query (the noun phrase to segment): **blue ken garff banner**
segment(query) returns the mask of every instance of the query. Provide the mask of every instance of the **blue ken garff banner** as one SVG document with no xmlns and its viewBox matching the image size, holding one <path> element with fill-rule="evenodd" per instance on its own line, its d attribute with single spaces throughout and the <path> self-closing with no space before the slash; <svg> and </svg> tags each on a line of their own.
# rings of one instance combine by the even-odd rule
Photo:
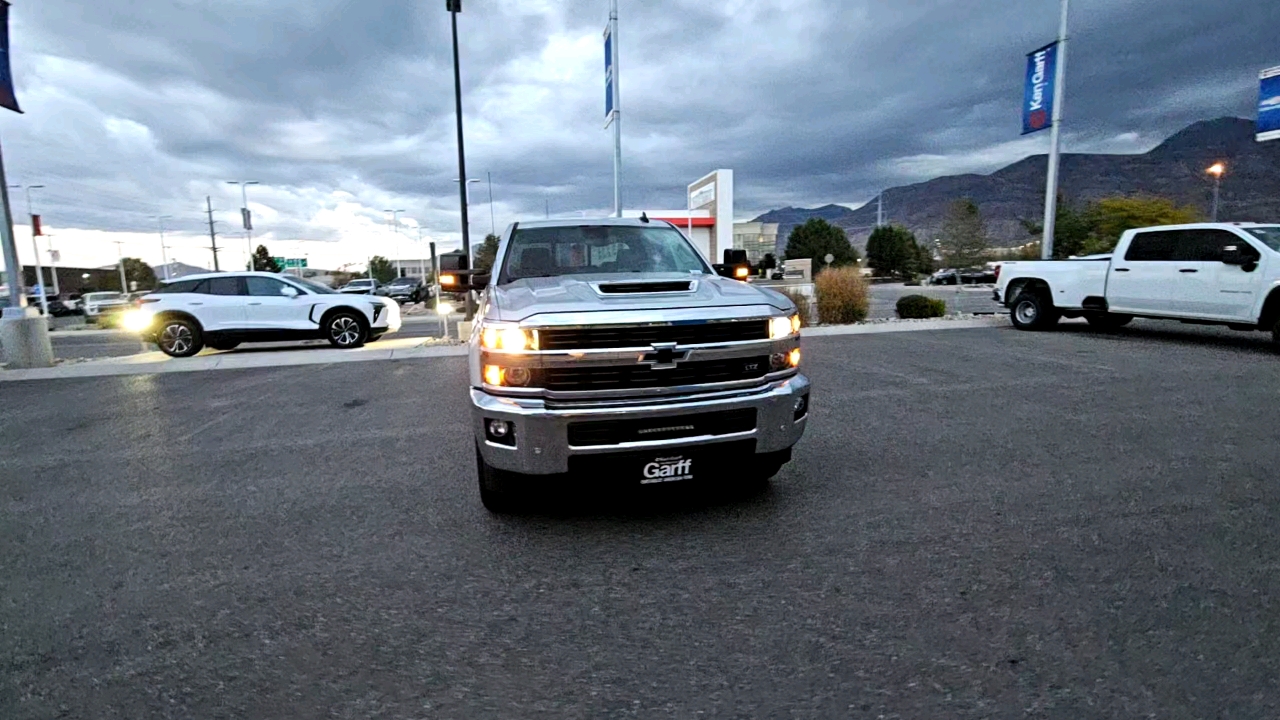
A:
<svg viewBox="0 0 1280 720">
<path fill-rule="evenodd" d="M 0 106 L 21 113 L 22 111 L 17 102 L 12 80 L 9 57 L 9 44 L 8 19 L 9 3 L 4 0 L 0 0 Z"/>
<path fill-rule="evenodd" d="M 1261 72 L 1261 80 L 1257 124 L 1257 141 L 1280 140 L 1280 66 Z"/>
<path fill-rule="evenodd" d="M 1053 107 L 1055 89 L 1058 42 L 1053 43 L 1028 54 L 1023 109 L 1023 135 L 1034 133 L 1052 127 Z"/>
</svg>

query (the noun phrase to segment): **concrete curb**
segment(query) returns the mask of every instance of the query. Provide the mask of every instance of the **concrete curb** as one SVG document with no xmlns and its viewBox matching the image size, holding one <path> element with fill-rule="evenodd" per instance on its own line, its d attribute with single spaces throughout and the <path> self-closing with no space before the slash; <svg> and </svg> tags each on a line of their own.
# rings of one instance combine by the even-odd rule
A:
<svg viewBox="0 0 1280 720">
<path fill-rule="evenodd" d="M 357 350 L 339 350 L 321 347 L 312 349 L 245 351 L 208 354 L 186 359 L 172 359 L 156 351 L 123 357 L 107 358 L 41 369 L 0 371 L 0 382 L 13 381 L 119 376 L 336 364 L 342 363 L 460 357 L 467 356 L 467 346 L 428 344 L 421 338 L 406 338 L 381 341 Z M 843 326 L 825 326 L 804 328 L 803 337 L 821 337 L 927 331 L 1009 327 L 1008 318 L 1000 316 L 957 320 L 899 321 Z"/>
</svg>

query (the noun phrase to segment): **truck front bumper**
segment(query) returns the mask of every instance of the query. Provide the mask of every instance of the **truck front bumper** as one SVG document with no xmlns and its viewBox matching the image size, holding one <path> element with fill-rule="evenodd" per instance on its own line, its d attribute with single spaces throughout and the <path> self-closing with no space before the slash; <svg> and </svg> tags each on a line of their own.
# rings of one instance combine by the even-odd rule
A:
<svg viewBox="0 0 1280 720">
<path fill-rule="evenodd" d="M 756 455 L 779 453 L 792 447 L 801 439 L 809 416 L 810 381 L 804 375 L 796 375 L 749 392 L 725 396 L 712 396 L 621 407 L 548 408 L 542 399 L 523 399 L 495 396 L 475 388 L 471 390 L 473 429 L 485 462 L 496 469 L 531 475 L 556 475 L 570 472 L 570 458 L 644 452 L 664 453 L 669 450 L 703 447 L 754 440 Z M 756 426 L 753 431 L 724 435 L 712 435 L 610 445 L 570 446 L 570 424 L 604 421 L 670 418 L 677 425 L 681 418 L 708 413 L 750 409 L 756 410 Z M 510 422 L 511 434 L 505 442 L 514 442 L 514 446 L 492 442 L 486 435 L 486 426 L 492 420 Z M 797 418 L 797 403 L 803 398 L 803 410 Z"/>
</svg>

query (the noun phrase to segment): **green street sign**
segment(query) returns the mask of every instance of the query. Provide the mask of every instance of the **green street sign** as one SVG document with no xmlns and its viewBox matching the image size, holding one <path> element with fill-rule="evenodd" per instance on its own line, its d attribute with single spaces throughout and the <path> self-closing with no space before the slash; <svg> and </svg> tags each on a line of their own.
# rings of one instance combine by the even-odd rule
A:
<svg viewBox="0 0 1280 720">
<path fill-rule="evenodd" d="M 282 269 L 299 269 L 308 267 L 308 263 L 306 258 L 291 258 L 275 257 L 274 260 Z"/>
</svg>

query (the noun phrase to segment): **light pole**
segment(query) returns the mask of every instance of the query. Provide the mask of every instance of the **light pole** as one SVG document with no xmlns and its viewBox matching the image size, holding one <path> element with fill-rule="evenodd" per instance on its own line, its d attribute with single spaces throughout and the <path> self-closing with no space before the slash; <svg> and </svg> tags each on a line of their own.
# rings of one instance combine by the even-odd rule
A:
<svg viewBox="0 0 1280 720">
<path fill-rule="evenodd" d="M 25 187 L 33 250 L 35 255 L 34 260 L 40 302 L 43 314 L 47 317 L 49 312 L 43 272 L 43 266 L 41 261 L 37 238 L 37 230 L 33 212 L 32 198 L 31 191 L 35 189 L 43 189 L 44 185 L 29 185 Z M 14 274 L 21 289 L 22 275 L 20 265 Z M 20 189 L 24 187 L 20 185 L 10 185 L 11 188 Z"/>
<path fill-rule="evenodd" d="M 166 282 L 170 280 L 170 276 L 169 263 L 167 257 L 167 248 L 165 244 L 164 231 L 165 233 L 164 222 L 167 219 L 171 219 L 171 216 L 163 215 L 157 217 L 159 232 L 163 266 L 163 277 Z"/>
<path fill-rule="evenodd" d="M 496 236 L 496 223 L 494 213 L 494 204 L 493 193 L 492 176 L 491 172 L 487 171 L 488 184 L 489 190 L 489 200 L 491 219 L 491 234 Z"/>
<path fill-rule="evenodd" d="M 1226 167 L 1224 163 L 1218 162 L 1205 171 L 1214 177 L 1214 188 L 1211 217 L 1211 222 L 1217 222 L 1219 214 L 1220 188 L 1222 177 L 1226 171 Z"/>
<path fill-rule="evenodd" d="M 395 248 L 396 260 L 396 270 L 397 278 L 401 276 L 402 272 L 400 256 L 400 248 L 398 240 L 399 232 L 398 214 L 406 212 L 404 209 L 393 210 L 389 209 L 383 212 L 390 213 L 392 218 L 393 232 L 397 235 Z"/>
<path fill-rule="evenodd" d="M 462 250 L 469 263 L 471 257 L 470 248 L 469 225 L 467 196 L 464 135 L 457 21 L 457 16 L 462 10 L 462 0 L 446 0 L 447 10 L 451 16 L 453 57 L 454 61 L 455 96 L 459 168 L 459 177 L 465 182 L 460 182 Z M 466 321 L 471 322 L 475 316 L 470 292 L 466 296 Z"/>
<path fill-rule="evenodd" d="M 118 263 L 122 293 L 127 295 L 130 291 L 127 284 L 127 277 L 124 263 L 123 248 L 123 241 L 118 240 L 113 241 L 117 246 L 119 259 Z"/>
<path fill-rule="evenodd" d="M 1042 260 L 1052 260 L 1056 229 L 1057 197 L 1059 184 L 1061 133 L 1061 127 L 1065 98 L 1065 85 L 1068 36 L 1069 0 L 1061 0 L 1059 33 L 1057 43 L 1057 52 L 1055 72 L 1050 149 L 1047 171 L 1045 212 L 1043 225 Z"/>
<path fill-rule="evenodd" d="M 227 184 L 236 185 L 240 185 L 242 192 L 242 205 L 241 209 L 242 221 L 249 255 L 247 267 L 249 271 L 253 270 L 253 259 L 254 251 L 252 245 L 252 229 L 251 214 L 248 208 L 247 199 L 247 186 L 252 185 L 259 185 L 260 181 L 227 181 Z"/>
</svg>

